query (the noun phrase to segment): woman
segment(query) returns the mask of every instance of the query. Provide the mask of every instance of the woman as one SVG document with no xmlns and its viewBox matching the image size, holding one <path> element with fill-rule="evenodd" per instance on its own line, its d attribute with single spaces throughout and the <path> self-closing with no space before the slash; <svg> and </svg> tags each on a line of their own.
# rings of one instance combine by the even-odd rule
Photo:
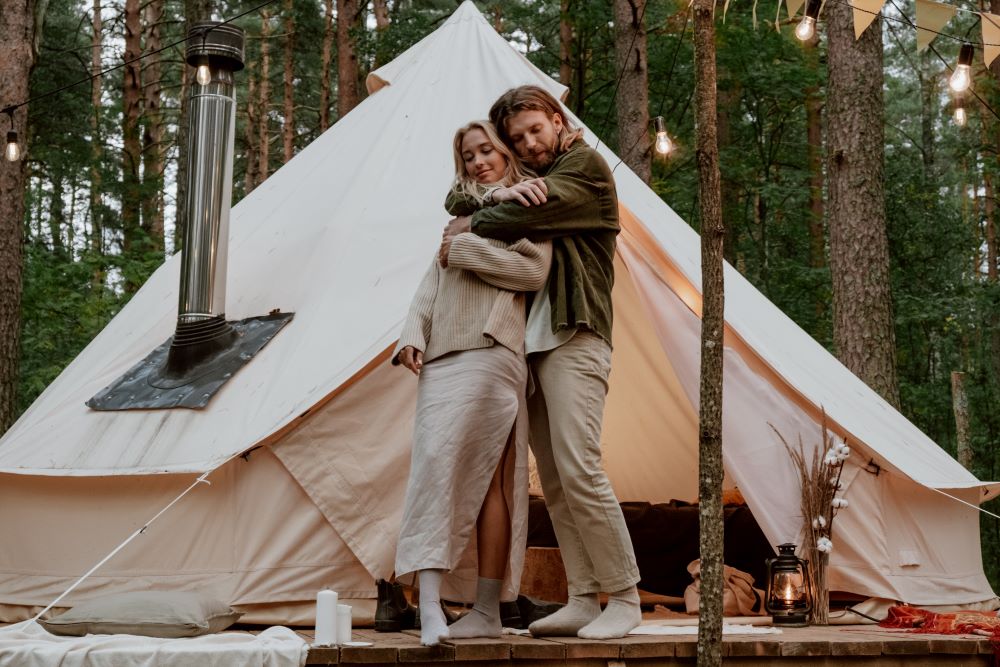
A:
<svg viewBox="0 0 1000 667">
<path fill-rule="evenodd" d="M 431 646 L 449 637 L 500 636 L 500 598 L 515 599 L 524 552 L 527 508 L 527 427 L 524 400 L 528 369 L 524 360 L 525 292 L 538 290 L 548 276 L 552 244 L 535 244 L 523 239 L 511 245 L 463 233 L 453 240 L 441 267 L 436 257 L 417 290 L 392 361 L 419 375 L 412 461 L 395 567 L 397 575 L 418 572 L 422 644 Z M 454 137 L 456 180 L 451 194 L 486 205 L 506 200 L 535 201 L 539 185 L 530 179 L 487 121 L 461 127 Z M 439 603 L 442 583 L 452 598 L 467 599 L 475 580 L 475 607 L 449 629 Z"/>
</svg>

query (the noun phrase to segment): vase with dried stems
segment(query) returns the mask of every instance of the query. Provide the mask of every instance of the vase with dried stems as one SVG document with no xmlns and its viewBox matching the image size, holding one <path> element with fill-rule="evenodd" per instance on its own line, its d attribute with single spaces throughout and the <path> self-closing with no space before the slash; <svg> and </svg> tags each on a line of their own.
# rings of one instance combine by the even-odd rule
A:
<svg viewBox="0 0 1000 667">
<path fill-rule="evenodd" d="M 811 622 L 816 625 L 829 625 L 829 591 L 827 583 L 827 568 L 833 547 L 832 536 L 833 521 L 837 513 L 848 506 L 848 501 L 837 494 L 842 490 L 841 479 L 845 462 L 850 455 L 850 448 L 847 442 L 836 443 L 828 428 L 824 410 L 821 421 L 822 443 L 808 454 L 800 436 L 797 447 L 792 447 L 775 427 L 770 425 L 787 450 L 799 474 L 801 493 L 801 511 L 803 519 L 803 540 L 802 551 L 809 556 L 813 602 Z"/>
</svg>

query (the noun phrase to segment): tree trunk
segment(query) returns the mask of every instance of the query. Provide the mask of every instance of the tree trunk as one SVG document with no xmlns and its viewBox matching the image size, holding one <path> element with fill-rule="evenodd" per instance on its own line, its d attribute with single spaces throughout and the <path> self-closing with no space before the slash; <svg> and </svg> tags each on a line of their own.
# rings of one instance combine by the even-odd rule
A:
<svg viewBox="0 0 1000 667">
<path fill-rule="evenodd" d="M 742 93 L 741 86 L 726 75 L 724 69 L 719 78 L 726 81 L 730 84 L 718 92 L 717 127 L 717 137 L 720 154 L 720 170 L 722 157 L 732 145 L 732 117 L 739 118 L 739 104 Z M 727 221 L 724 248 L 725 259 L 735 266 L 737 264 L 735 231 L 736 227 L 732 222 L 740 215 L 740 183 L 723 172 L 721 178 L 721 193 L 722 219 Z"/>
<path fill-rule="evenodd" d="M 64 178 L 62 173 L 57 172 L 50 176 L 52 190 L 49 209 L 48 223 L 51 240 L 51 248 L 54 255 L 63 256 L 66 250 L 62 235 L 64 227 L 66 226 L 64 194 Z"/>
<path fill-rule="evenodd" d="M 270 62 L 269 46 L 270 26 L 270 16 L 268 10 L 264 9 L 262 13 L 261 52 L 261 74 L 259 88 L 260 101 L 258 105 L 259 122 L 258 133 L 258 184 L 266 180 L 269 175 L 269 118 L 270 96 L 269 66 Z"/>
<path fill-rule="evenodd" d="M 91 59 L 91 102 L 92 106 L 91 125 L 91 162 L 89 170 L 90 189 L 89 194 L 90 236 L 89 248 L 96 260 L 103 256 L 103 208 L 101 163 L 103 159 L 103 142 L 101 122 L 102 77 L 98 75 L 102 68 L 102 50 L 101 46 L 103 33 L 102 10 L 101 0 L 93 0 Z M 92 282 L 95 287 L 100 286 L 105 278 L 103 268 L 95 268 Z"/>
<path fill-rule="evenodd" d="M 162 253 L 164 249 L 163 166 L 163 116 L 161 108 L 161 70 L 160 55 L 152 53 L 161 47 L 160 34 L 164 8 L 163 0 L 149 0 L 145 7 L 145 22 L 147 29 L 145 67 L 143 72 L 145 112 L 145 129 L 143 137 L 143 206 L 142 225 L 151 243 L 151 248 Z"/>
<path fill-rule="evenodd" d="M 282 129 L 283 151 L 283 163 L 287 163 L 292 158 L 294 150 L 295 127 L 294 122 L 294 82 L 293 59 L 295 25 L 293 0 L 285 0 L 284 5 L 285 18 L 284 23 L 285 34 L 284 47 L 283 98 L 283 124 Z"/>
<path fill-rule="evenodd" d="M 358 63 L 356 49 L 355 37 L 352 33 L 357 27 L 357 19 L 360 13 L 359 0 L 337 0 L 337 37 L 338 59 L 338 119 L 342 118 L 358 104 L 359 100 L 358 75 Z"/>
<path fill-rule="evenodd" d="M 822 107 L 823 103 L 821 92 L 818 86 L 811 86 L 806 91 L 807 161 L 809 172 L 809 244 L 810 266 L 814 269 L 823 269 L 826 265 L 826 238 L 824 226 L 823 180 Z M 813 291 L 814 310 L 817 330 L 812 333 L 817 335 L 820 329 L 826 330 L 824 324 L 827 312 L 827 299 L 823 285 L 817 284 Z M 818 36 L 807 42 L 811 64 L 818 69 Z"/>
<path fill-rule="evenodd" d="M 0 434 L 6 431 L 15 419 L 19 357 L 23 256 L 22 245 L 27 167 L 23 159 L 16 162 L 0 159 Z M 38 18 L 44 14 L 44 1 L 37 4 L 32 0 L 17 0 L 4 2 L 3 19 L 0 24 L 0 99 L 9 104 L 16 104 L 27 100 L 29 96 L 29 81 L 36 57 L 36 24 L 41 24 Z M 28 106 L 23 106 L 14 111 L 14 124 L 18 132 L 22 148 L 26 148 Z"/>
<path fill-rule="evenodd" d="M 918 55 L 918 80 L 920 88 L 921 112 L 921 151 L 925 177 L 930 179 L 934 177 L 932 172 L 935 159 L 935 128 L 937 112 L 940 101 L 939 81 L 941 77 L 935 72 L 931 59 L 932 55 L 928 49 Z"/>
<path fill-rule="evenodd" d="M 374 14 L 376 22 L 376 29 L 380 31 L 385 30 L 389 25 L 389 14 L 387 0 L 374 0 L 373 3 Z"/>
<path fill-rule="evenodd" d="M 180 81 L 181 87 L 179 117 L 177 139 L 178 149 L 176 191 L 176 212 L 173 239 L 173 249 L 176 253 L 182 249 L 186 218 L 187 178 L 187 139 L 189 126 L 188 109 L 188 98 L 193 77 L 193 69 L 182 62 Z M 211 18 L 211 0 L 184 0 L 184 8 L 186 24 L 185 29 L 193 23 Z"/>
<path fill-rule="evenodd" d="M 616 100 L 618 123 L 619 154 L 623 161 L 648 185 L 651 177 L 651 146 L 649 126 L 647 42 L 644 24 L 644 8 L 646 0 L 614 0 L 615 46 L 617 67 L 621 73 L 619 88 Z"/>
<path fill-rule="evenodd" d="M 334 28 L 333 30 L 333 0 L 324 0 L 324 35 L 322 47 L 321 72 L 320 116 L 319 121 L 321 133 L 330 127 L 329 121 L 331 82 L 330 72 L 331 66 Z"/>
<path fill-rule="evenodd" d="M 257 141 L 258 137 L 257 84 L 257 60 L 251 59 L 247 64 L 247 87 L 245 133 L 244 137 L 246 146 L 244 184 L 244 196 L 248 195 L 259 183 L 259 162 Z"/>
<path fill-rule="evenodd" d="M 884 174 L 883 87 L 881 24 L 878 20 L 855 42 L 851 6 L 830 2 L 826 8 L 828 43 L 827 175 L 829 187 L 829 228 L 830 260 L 833 295 L 833 338 L 838 357 L 853 372 L 897 409 L 899 404 L 885 211 Z"/>
<path fill-rule="evenodd" d="M 725 232 L 721 214 L 720 174 L 717 131 L 717 103 L 714 4 L 713 0 L 694 0 L 694 39 L 696 158 L 698 168 L 703 302 L 702 313 L 699 419 L 699 509 L 701 574 L 697 660 L 698 667 L 721 666 L 723 573 L 722 436 L 723 340 L 724 327 L 723 248 Z"/>
<path fill-rule="evenodd" d="M 973 451 L 971 446 L 969 416 L 969 404 L 965 386 L 965 373 L 955 371 L 951 372 L 951 383 L 953 403 L 953 409 L 956 425 L 956 457 L 960 464 L 970 471 L 973 463 Z"/>
<path fill-rule="evenodd" d="M 570 11 L 570 0 L 561 0 L 560 7 L 560 21 L 559 25 L 560 43 L 559 52 L 560 72 L 559 77 L 562 84 L 568 87 L 572 85 L 572 79 L 573 73 L 571 63 L 571 55 L 572 51 L 571 47 L 573 38 Z"/>
<path fill-rule="evenodd" d="M 136 242 L 139 236 L 142 189 L 140 181 L 140 167 L 142 150 L 139 123 L 142 100 L 141 73 L 141 62 L 136 61 L 126 65 L 123 70 L 123 105 L 122 126 L 123 130 L 122 177 L 123 185 L 121 217 L 124 250 L 127 255 L 136 249 Z M 124 43 L 124 58 L 127 63 L 141 56 L 141 37 L 140 0 L 125 0 L 124 9 L 125 38 Z M 129 292 L 135 291 L 139 286 L 127 281 L 125 289 Z"/>
</svg>

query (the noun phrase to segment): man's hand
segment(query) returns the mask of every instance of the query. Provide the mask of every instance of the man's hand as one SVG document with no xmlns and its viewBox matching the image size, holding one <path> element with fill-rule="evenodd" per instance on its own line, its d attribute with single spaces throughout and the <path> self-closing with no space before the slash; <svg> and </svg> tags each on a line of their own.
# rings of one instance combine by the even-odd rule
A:
<svg viewBox="0 0 1000 667">
<path fill-rule="evenodd" d="M 506 187 L 495 190 L 492 195 L 493 202 L 498 203 L 505 201 L 519 201 L 523 206 L 540 205 L 547 201 L 547 187 L 543 178 L 534 178 Z"/>
<path fill-rule="evenodd" d="M 439 263 L 443 268 L 447 268 L 448 264 L 447 260 L 453 238 L 459 234 L 471 231 L 471 216 L 464 216 L 451 219 L 444 229 L 442 236 L 442 242 L 438 252 Z"/>
<path fill-rule="evenodd" d="M 414 373 L 419 376 L 423 363 L 423 352 L 411 346 L 405 346 L 400 352 L 398 356 L 400 364 Z"/>
</svg>

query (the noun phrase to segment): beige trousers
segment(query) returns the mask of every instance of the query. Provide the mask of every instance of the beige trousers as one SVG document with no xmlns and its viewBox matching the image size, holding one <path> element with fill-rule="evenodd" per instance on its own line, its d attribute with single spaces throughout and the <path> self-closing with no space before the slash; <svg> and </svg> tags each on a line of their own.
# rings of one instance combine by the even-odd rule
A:
<svg viewBox="0 0 1000 667">
<path fill-rule="evenodd" d="M 631 542 L 621 510 L 602 465 L 600 446 L 601 426 L 610 370 L 611 350 L 607 343 L 593 333 L 581 330 L 569 341 L 556 349 L 531 355 L 529 361 L 536 388 L 528 400 L 531 441 L 545 498 L 566 571 L 569 595 L 620 591 L 636 584 L 640 578 Z"/>
</svg>

